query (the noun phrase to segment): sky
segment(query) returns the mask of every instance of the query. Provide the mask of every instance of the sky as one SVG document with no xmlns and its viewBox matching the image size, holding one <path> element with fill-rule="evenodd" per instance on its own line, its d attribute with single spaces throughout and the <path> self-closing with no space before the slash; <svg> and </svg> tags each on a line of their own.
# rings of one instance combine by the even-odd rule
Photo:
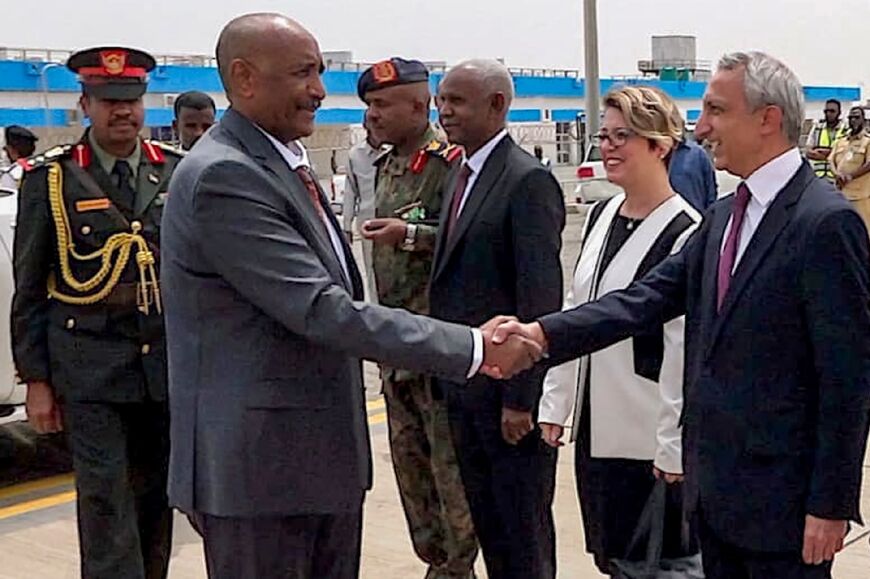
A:
<svg viewBox="0 0 870 579">
<path fill-rule="evenodd" d="M 373 62 L 393 55 L 452 63 L 471 57 L 503 58 L 508 66 L 583 69 L 583 0 L 192 0 L 148 0 L 134 3 L 127 0 L 41 0 L 37 10 L 32 2 L 3 1 L 3 26 L 0 46 L 67 49 L 107 44 L 136 46 L 160 54 L 211 54 L 221 27 L 233 17 L 246 12 L 265 11 L 281 12 L 299 21 L 318 37 L 322 50 L 351 50 L 356 61 Z M 636 74 L 636 61 L 650 57 L 651 35 L 676 34 L 697 36 L 697 58 L 715 61 L 724 51 L 762 49 L 782 59 L 794 69 L 804 84 L 863 86 L 870 81 L 870 63 L 866 59 L 870 37 L 870 0 L 597 0 L 601 76 Z"/>
</svg>

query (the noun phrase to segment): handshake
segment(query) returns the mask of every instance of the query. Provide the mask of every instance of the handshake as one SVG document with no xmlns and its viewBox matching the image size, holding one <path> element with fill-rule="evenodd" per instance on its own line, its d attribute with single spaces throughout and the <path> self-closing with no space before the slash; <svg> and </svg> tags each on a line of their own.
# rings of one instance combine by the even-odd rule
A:
<svg viewBox="0 0 870 579">
<path fill-rule="evenodd" d="M 524 324 L 513 316 L 497 316 L 480 327 L 484 342 L 484 359 L 479 372 L 495 379 L 508 379 L 521 372 L 530 369 L 543 357 L 547 349 L 547 340 L 539 323 L 535 322 Z"/>
</svg>

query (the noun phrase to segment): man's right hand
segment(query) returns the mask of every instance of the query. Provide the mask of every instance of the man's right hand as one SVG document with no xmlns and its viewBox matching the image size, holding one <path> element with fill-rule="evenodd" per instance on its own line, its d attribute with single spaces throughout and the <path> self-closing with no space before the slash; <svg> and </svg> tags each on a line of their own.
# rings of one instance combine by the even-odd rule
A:
<svg viewBox="0 0 870 579">
<path fill-rule="evenodd" d="M 29 422 L 38 433 L 42 434 L 62 432 L 63 426 L 60 409 L 51 386 L 46 382 L 31 382 L 27 384 L 26 411 Z"/>
<path fill-rule="evenodd" d="M 565 445 L 561 440 L 564 432 L 564 428 L 562 425 L 549 423 L 540 423 L 541 433 L 541 437 L 544 442 L 550 446 L 556 448 L 563 446 Z"/>
<path fill-rule="evenodd" d="M 500 379 L 508 379 L 521 372 L 530 368 L 542 358 L 543 351 L 540 345 L 532 340 L 519 335 L 512 335 L 498 343 L 492 341 L 494 323 L 489 322 L 481 328 L 484 340 L 484 359 L 480 371 L 493 378 Z"/>
</svg>

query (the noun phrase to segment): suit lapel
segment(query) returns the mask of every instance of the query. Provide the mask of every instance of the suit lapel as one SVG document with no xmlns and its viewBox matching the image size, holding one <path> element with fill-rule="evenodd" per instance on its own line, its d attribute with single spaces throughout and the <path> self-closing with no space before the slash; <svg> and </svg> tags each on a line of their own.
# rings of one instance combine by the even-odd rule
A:
<svg viewBox="0 0 870 579">
<path fill-rule="evenodd" d="M 445 181 L 445 190 L 442 199 L 438 230 L 436 240 L 436 245 L 433 258 L 433 276 L 438 272 L 447 241 L 446 225 L 449 221 L 449 217 L 460 169 L 461 169 L 461 163 L 457 163 L 456 167 L 451 171 L 448 177 Z"/>
<path fill-rule="evenodd" d="M 291 170 L 286 161 L 262 132 L 243 116 L 230 108 L 221 119 L 220 124 L 234 135 L 245 150 L 269 173 L 273 175 L 280 190 L 284 192 L 307 226 L 304 231 L 300 231 L 307 239 L 312 248 L 320 257 L 322 262 L 334 279 L 338 281 L 347 289 L 351 289 L 350 281 L 346 279 L 338 257 L 335 252 L 325 226 L 312 203 L 307 189 L 299 176 Z M 348 264 L 349 269 L 352 259 Z"/>
<path fill-rule="evenodd" d="M 748 283 L 773 247 L 776 241 L 791 220 L 794 206 L 813 178 L 813 174 L 805 162 L 798 171 L 774 199 L 758 226 L 736 268 L 720 312 L 715 321 L 710 347 L 714 347 L 723 327 L 737 304 Z M 714 262 L 718 267 L 708 277 L 715 279 L 718 268 L 719 253 L 717 244 L 717 258 Z M 712 295 L 716 294 L 715 283 Z M 719 239 L 721 245 L 721 235 Z"/>
<path fill-rule="evenodd" d="M 454 226 L 456 230 L 451 232 L 446 232 L 445 248 L 443 257 L 438 264 L 437 275 L 446 264 L 462 238 L 474 220 L 477 213 L 493 190 L 496 183 L 505 170 L 506 158 L 511 148 L 514 144 L 510 136 L 506 136 L 498 144 L 485 162 L 478 177 L 469 193 L 461 212 Z M 455 189 L 455 179 L 453 183 Z"/>
</svg>

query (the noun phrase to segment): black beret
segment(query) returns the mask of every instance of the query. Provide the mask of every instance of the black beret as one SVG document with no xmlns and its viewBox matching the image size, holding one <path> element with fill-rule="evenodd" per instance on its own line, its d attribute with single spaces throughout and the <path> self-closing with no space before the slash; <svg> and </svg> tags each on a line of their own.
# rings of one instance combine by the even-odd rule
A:
<svg viewBox="0 0 870 579">
<path fill-rule="evenodd" d="M 11 141 L 27 141 L 34 142 L 38 141 L 38 137 L 25 127 L 18 125 L 10 125 L 5 128 L 4 133 L 5 140 L 7 143 Z"/>
<path fill-rule="evenodd" d="M 121 47 L 97 47 L 76 52 L 69 57 L 66 67 L 78 74 L 84 94 L 102 99 L 123 100 L 135 100 L 141 97 L 147 89 L 148 73 L 156 67 L 156 61 L 150 54 L 136 49 Z"/>
<path fill-rule="evenodd" d="M 424 82 L 428 81 L 429 75 L 427 68 L 422 62 L 415 60 L 408 60 L 398 57 L 394 57 L 375 64 L 365 70 L 359 79 L 357 88 L 360 99 L 365 100 L 365 94 L 371 91 L 399 85 Z"/>
</svg>

